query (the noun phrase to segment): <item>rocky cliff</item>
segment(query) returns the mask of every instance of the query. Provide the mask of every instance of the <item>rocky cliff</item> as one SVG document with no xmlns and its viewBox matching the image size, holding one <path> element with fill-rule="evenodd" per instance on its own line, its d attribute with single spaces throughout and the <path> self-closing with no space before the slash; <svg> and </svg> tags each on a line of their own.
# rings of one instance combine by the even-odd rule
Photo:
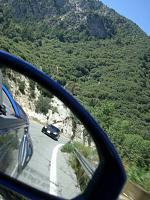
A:
<svg viewBox="0 0 150 200">
<path fill-rule="evenodd" d="M 31 90 L 29 80 L 23 76 L 21 75 L 17 75 L 19 76 L 18 78 L 22 80 L 24 83 L 24 93 L 20 92 L 19 84 L 15 78 L 14 79 L 15 76 L 13 72 L 12 74 L 11 74 L 14 80 L 10 79 L 7 78 L 8 82 L 7 83 L 9 86 L 9 90 L 11 91 L 12 95 L 16 101 L 20 104 L 28 116 L 30 120 L 34 120 L 44 125 L 51 124 L 55 125 L 57 127 L 61 130 L 61 134 L 67 138 L 71 140 L 78 141 L 88 144 L 88 135 L 84 136 L 84 127 L 76 118 L 76 128 L 73 127 L 73 123 L 75 122 L 75 117 L 69 109 L 56 97 L 54 97 L 51 99 L 49 107 L 47 111 L 47 114 L 39 113 L 36 112 L 36 103 L 41 94 L 41 92 L 35 85 L 35 97 L 33 98 L 29 97 L 30 91 Z"/>
<path fill-rule="evenodd" d="M 123 36 L 123 35 L 127 34 L 131 36 L 136 36 L 144 35 L 144 33 L 137 25 L 123 17 L 119 15 L 113 10 L 104 5 L 101 1 L 97 0 L 34 0 L 6 0 L 0 0 L 0 18 L 1 22 L 7 21 L 7 26 L 4 26 L 7 30 L 11 20 L 15 23 L 19 24 L 20 28 L 17 25 L 15 32 L 17 33 L 19 31 L 24 39 L 27 37 L 33 40 L 36 34 L 39 38 L 45 36 L 49 38 L 58 37 L 62 42 L 67 41 L 88 40 L 92 38 L 109 38 L 114 37 L 119 34 Z M 31 38 L 26 36 L 28 30 L 32 36 Z M 8 36 L 8 31 L 4 30 L 3 29 L 3 33 L 6 31 Z"/>
</svg>

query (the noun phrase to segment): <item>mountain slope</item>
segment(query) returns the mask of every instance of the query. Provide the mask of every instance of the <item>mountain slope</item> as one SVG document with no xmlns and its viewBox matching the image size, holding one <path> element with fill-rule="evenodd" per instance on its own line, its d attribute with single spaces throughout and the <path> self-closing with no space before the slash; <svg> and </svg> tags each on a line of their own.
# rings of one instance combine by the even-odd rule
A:
<svg viewBox="0 0 150 200">
<path fill-rule="evenodd" d="M 95 117 L 108 134 L 118 150 L 129 175 L 130 179 L 138 183 L 149 190 L 150 184 L 148 177 L 148 172 L 150 165 L 149 159 L 150 143 L 150 115 L 149 111 L 150 107 L 150 38 L 135 24 L 129 20 L 119 15 L 113 10 L 106 7 L 102 2 L 86 0 L 63 0 L 52 0 L 43 1 L 37 0 L 20 1 L 14 0 L 0 0 L 0 20 L 1 24 L 0 29 L 1 33 L 0 40 L 0 47 L 32 63 L 54 78 L 78 98 Z"/>
<path fill-rule="evenodd" d="M 68 0 L 42 0 L 44 1 L 36 0 L 25 0 L 27 1 L 19 0 L 21 1 L 13 0 L 14 1 L 6 0 L 2 0 L 0 3 L 1 21 L 3 24 L 2 28 L 2 32 L 12 37 L 12 32 L 14 32 L 19 36 L 21 35 L 22 39 L 28 39 L 32 41 L 38 38 L 45 36 L 49 38 L 53 38 L 56 37 L 60 39 L 60 41 L 71 41 L 76 42 L 80 40 L 91 40 L 93 37 L 98 38 L 110 38 L 118 36 L 122 37 L 123 36 L 127 35 L 135 37 L 140 36 L 144 37 L 145 35 L 143 31 L 139 29 L 139 27 L 130 21 L 123 17 L 119 15 L 113 10 L 108 8 L 101 2 L 97 0 L 74 0 L 76 1 Z M 18 24 L 17 26 L 15 25 L 11 26 L 12 22 Z M 10 33 L 9 28 L 11 31 Z"/>
</svg>

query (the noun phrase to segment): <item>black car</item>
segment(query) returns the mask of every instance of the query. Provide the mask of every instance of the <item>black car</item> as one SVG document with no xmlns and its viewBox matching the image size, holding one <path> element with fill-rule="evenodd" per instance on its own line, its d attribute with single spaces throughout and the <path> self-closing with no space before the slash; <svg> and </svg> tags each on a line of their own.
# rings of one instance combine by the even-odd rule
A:
<svg viewBox="0 0 150 200">
<path fill-rule="evenodd" d="M 45 126 L 42 128 L 42 132 L 47 135 L 54 139 L 54 140 L 58 140 L 60 136 L 60 130 L 56 127 L 54 125 L 50 124 L 50 125 Z"/>
</svg>

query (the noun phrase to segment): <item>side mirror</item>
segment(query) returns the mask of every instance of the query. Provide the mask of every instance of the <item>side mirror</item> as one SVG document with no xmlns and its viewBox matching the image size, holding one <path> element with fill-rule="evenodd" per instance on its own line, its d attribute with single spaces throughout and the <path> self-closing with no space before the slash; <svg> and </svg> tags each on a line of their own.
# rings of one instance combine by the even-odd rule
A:
<svg viewBox="0 0 150 200">
<path fill-rule="evenodd" d="M 79 196 L 75 195 L 75 199 L 106 199 L 104 200 L 111 199 L 112 200 L 117 198 L 125 182 L 126 178 L 125 172 L 119 157 L 114 147 L 103 130 L 94 119 L 81 105 L 77 100 L 55 81 L 47 75 L 30 64 L 10 54 L 0 50 L 0 63 L 4 70 L 2 70 L 6 78 L 12 79 L 10 73 L 7 73 L 10 69 L 14 71 L 20 80 L 23 74 L 28 80 L 34 81 L 34 84 L 39 84 L 41 87 L 40 92 L 44 89 L 46 90 L 47 99 L 47 103 L 41 99 L 38 105 L 50 105 L 48 102 L 48 95 L 51 94 L 57 100 L 53 104 L 57 102 L 56 107 L 59 105 L 63 107 L 63 111 L 70 113 L 63 116 L 64 112 L 59 111 L 58 114 L 59 118 L 62 118 L 65 128 L 69 123 L 68 119 L 72 117 L 70 133 L 73 129 L 73 125 L 80 128 L 81 133 L 86 135 L 88 131 L 90 137 L 93 139 L 91 148 L 93 152 L 97 152 L 98 157 L 96 166 L 94 170 L 89 161 L 76 147 L 74 144 L 73 151 L 80 164 L 84 168 L 84 171 L 88 171 L 90 177 L 85 188 Z M 25 181 L 24 178 L 20 178 L 22 173 L 27 169 L 30 163 L 34 159 L 33 155 L 37 153 L 37 149 L 34 147 L 34 143 L 32 144 L 30 136 L 30 132 L 33 132 L 33 138 L 40 137 L 38 149 L 42 148 L 42 141 L 48 141 L 47 146 L 50 140 L 49 136 L 57 140 L 61 137 L 61 132 L 64 132 L 64 127 L 58 125 L 53 117 L 45 114 L 46 121 L 44 122 L 43 126 L 39 126 L 40 132 L 39 136 L 34 125 L 28 130 L 28 125 L 31 123 L 26 114 L 14 98 L 7 94 L 8 97 L 14 110 L 14 118 L 8 120 L 7 114 L 10 107 L 6 104 L 6 118 L 4 115 L 0 115 L 0 132 L 5 136 L 5 131 L 9 139 L 9 130 L 13 130 L 13 135 L 16 130 L 15 127 L 16 125 L 24 128 L 25 132 L 19 139 L 18 137 L 19 133 L 17 133 L 17 140 L 24 145 L 19 146 L 19 150 L 17 154 L 20 157 L 16 161 L 10 153 L 10 159 L 17 163 L 17 170 L 19 168 L 19 173 L 16 173 L 15 167 L 10 173 L 10 167 L 8 171 L 0 167 L 0 185 L 31 199 L 58 199 L 66 196 L 56 195 L 55 189 L 51 184 L 50 191 L 49 191 L 36 187 L 31 183 Z M 49 152 L 46 147 L 45 154 L 40 154 L 41 151 L 38 152 L 41 157 L 41 170 L 44 171 L 45 169 L 43 165 L 42 159 L 45 155 L 47 156 Z M 50 176 L 55 177 L 56 173 L 55 170 L 56 166 L 54 165 Z M 17 149 L 16 138 L 13 138 L 13 141 L 8 141 L 14 144 L 14 149 Z M 11 129 L 6 129 L 4 125 L 7 121 Z M 68 138 L 68 142 L 71 141 L 73 134 Z M 55 151 L 58 151 L 61 145 L 58 145 Z M 55 161 L 55 158 L 51 160 L 52 165 Z M 65 148 L 71 148 L 73 145 L 69 145 Z M 38 161 L 34 167 L 36 168 L 40 161 Z M 42 176 L 39 178 L 43 179 L 46 177 Z M 30 171 L 31 175 L 35 171 Z M 68 193 L 70 189 L 68 184 Z M 3 137 L 3 139 L 7 139 L 7 137 Z M 88 143 L 86 148 L 89 148 Z M 53 177 L 50 182 L 53 182 Z M 44 184 L 42 188 L 46 187 Z M 63 166 L 65 173 L 65 167 Z M 24 92 L 24 87 L 22 89 Z M 43 135 L 41 132 L 42 129 Z M 19 159 L 20 163 L 18 164 Z M 14 82 L 16 82 L 15 78 Z M 0 166 L 2 166 L 1 162 Z"/>
</svg>

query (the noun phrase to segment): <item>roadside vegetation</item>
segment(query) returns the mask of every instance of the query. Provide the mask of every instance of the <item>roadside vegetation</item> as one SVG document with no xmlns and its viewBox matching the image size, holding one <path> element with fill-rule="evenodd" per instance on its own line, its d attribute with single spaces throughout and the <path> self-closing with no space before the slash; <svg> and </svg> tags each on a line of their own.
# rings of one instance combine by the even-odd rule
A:
<svg viewBox="0 0 150 200">
<path fill-rule="evenodd" d="M 69 162 L 75 173 L 77 178 L 78 183 L 80 187 L 81 191 L 84 191 L 86 188 L 89 181 L 89 178 L 81 165 L 76 156 L 74 152 L 75 147 L 87 160 L 93 164 L 93 165 L 98 164 L 98 159 L 99 161 L 98 155 L 95 149 L 89 147 L 82 144 L 78 142 L 72 142 L 74 143 L 69 142 L 62 147 L 61 151 L 69 154 Z"/>
</svg>

